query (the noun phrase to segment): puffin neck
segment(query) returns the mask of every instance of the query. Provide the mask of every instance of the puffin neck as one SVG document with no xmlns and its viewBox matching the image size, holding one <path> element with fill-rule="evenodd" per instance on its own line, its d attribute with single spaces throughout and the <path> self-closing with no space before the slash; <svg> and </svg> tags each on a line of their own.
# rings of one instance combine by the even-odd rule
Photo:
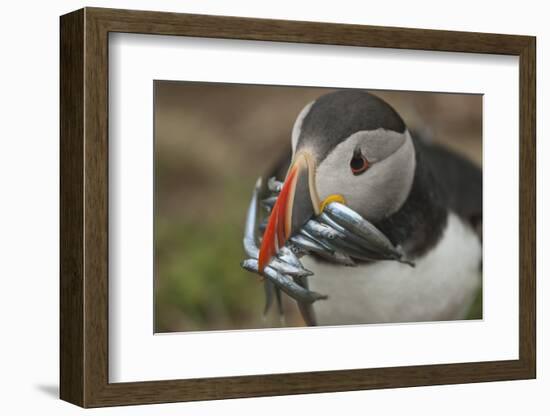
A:
<svg viewBox="0 0 550 416">
<path fill-rule="evenodd" d="M 399 210 L 375 224 L 394 244 L 402 247 L 410 258 L 420 257 L 437 244 L 442 235 L 447 222 L 447 205 L 445 195 L 429 166 L 428 161 L 424 158 L 423 149 L 425 145 L 411 135 L 416 155 L 416 163 L 413 183 L 409 195 Z"/>
</svg>

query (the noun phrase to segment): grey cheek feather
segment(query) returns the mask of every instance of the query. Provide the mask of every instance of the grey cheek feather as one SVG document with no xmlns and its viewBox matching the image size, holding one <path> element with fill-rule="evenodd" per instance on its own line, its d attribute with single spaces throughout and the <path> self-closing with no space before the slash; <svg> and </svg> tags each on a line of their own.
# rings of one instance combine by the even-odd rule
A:
<svg viewBox="0 0 550 416">
<path fill-rule="evenodd" d="M 294 155 L 298 141 L 298 139 L 300 136 L 302 128 L 302 124 L 304 119 L 309 112 L 315 101 L 312 101 L 303 108 L 299 114 L 295 122 L 293 127 L 291 139 L 292 149 L 292 154 Z"/>
<path fill-rule="evenodd" d="M 404 144 L 406 140 L 408 132 L 404 133 L 400 133 L 379 128 L 381 129 L 370 131 L 361 131 L 354 134 L 347 140 L 356 140 L 357 146 L 361 148 L 363 153 L 372 164 L 387 158 Z"/>
<path fill-rule="evenodd" d="M 387 150 L 388 156 L 374 163 L 365 173 L 355 176 L 350 172 L 349 161 L 354 147 L 358 144 L 352 140 L 348 140 L 340 144 L 321 164 L 317 170 L 316 180 L 319 196 L 321 200 L 332 194 L 339 194 L 343 195 L 348 206 L 370 221 L 378 221 L 394 213 L 402 206 L 409 194 L 414 177 L 416 161 L 413 143 L 408 132 L 406 132 L 403 142 L 398 148 L 391 151 Z"/>
</svg>

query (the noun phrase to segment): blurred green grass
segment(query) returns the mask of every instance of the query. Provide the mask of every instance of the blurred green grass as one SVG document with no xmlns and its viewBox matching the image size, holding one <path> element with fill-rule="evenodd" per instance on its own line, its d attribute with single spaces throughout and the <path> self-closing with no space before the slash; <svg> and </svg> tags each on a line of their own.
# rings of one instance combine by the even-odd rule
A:
<svg viewBox="0 0 550 416">
<path fill-rule="evenodd" d="M 244 257 L 242 238 L 245 215 L 256 178 L 265 173 L 288 147 L 294 118 L 305 104 L 330 90 L 318 88 L 275 87 L 157 81 L 155 89 L 155 332 L 244 329 L 282 326 L 276 313 L 272 311 L 266 319 L 262 318 L 264 298 L 263 286 L 258 277 L 241 269 L 240 262 Z M 377 93 L 398 108 L 411 128 L 430 126 L 435 137 L 445 138 L 445 143 L 479 163 L 481 159 L 481 100 L 472 95 L 404 93 L 387 91 Z M 293 301 L 285 297 L 286 326 L 299 326 L 304 324 Z M 482 304 L 480 293 L 468 314 L 468 319 L 480 319 Z"/>
<path fill-rule="evenodd" d="M 469 320 L 478 319 L 482 319 L 483 309 L 483 289 L 481 286 L 477 294 L 475 299 L 467 314 L 465 319 Z"/>
<path fill-rule="evenodd" d="M 192 217 L 158 218 L 156 224 L 156 251 L 159 277 L 156 289 L 156 319 L 158 332 L 173 331 L 175 327 L 185 331 L 247 328 L 257 324 L 258 312 L 262 310 L 263 290 L 255 276 L 244 271 L 239 264 L 244 255 L 241 245 L 245 210 L 235 209 L 235 201 L 247 201 L 250 197 L 250 187 L 246 187 L 243 182 L 226 180 L 222 187 L 222 192 L 213 203 L 222 208 L 216 215 L 206 214 L 202 220 L 200 211 Z"/>
</svg>

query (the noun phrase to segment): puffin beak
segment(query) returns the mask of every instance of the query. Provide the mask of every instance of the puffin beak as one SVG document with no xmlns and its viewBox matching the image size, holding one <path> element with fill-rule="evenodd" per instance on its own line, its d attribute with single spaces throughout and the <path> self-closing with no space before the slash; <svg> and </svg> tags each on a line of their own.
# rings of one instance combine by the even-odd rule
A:
<svg viewBox="0 0 550 416">
<path fill-rule="evenodd" d="M 272 259 L 285 244 L 288 239 L 297 231 L 312 217 L 320 213 L 320 203 L 315 184 L 315 165 L 314 158 L 307 151 L 301 151 L 296 154 L 287 174 L 286 178 L 280 193 L 273 207 L 262 241 L 258 259 L 259 271 L 262 272 Z"/>
</svg>

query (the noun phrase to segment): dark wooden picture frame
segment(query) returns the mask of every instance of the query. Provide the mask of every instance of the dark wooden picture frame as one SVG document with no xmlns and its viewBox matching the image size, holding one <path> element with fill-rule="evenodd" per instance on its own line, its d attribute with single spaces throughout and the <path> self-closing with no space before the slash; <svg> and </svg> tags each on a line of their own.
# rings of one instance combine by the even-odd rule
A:
<svg viewBox="0 0 550 416">
<path fill-rule="evenodd" d="M 60 58 L 61 74 L 60 109 L 61 159 L 60 326 L 60 395 L 63 400 L 85 407 L 90 407 L 341 391 L 536 378 L 535 275 L 536 227 L 535 150 L 535 58 L 535 37 L 523 36 L 304 22 L 109 9 L 85 8 L 60 17 Z M 114 32 L 356 46 L 509 55 L 519 56 L 520 75 L 519 88 L 520 139 L 518 146 L 520 157 L 520 199 L 519 330 L 519 359 L 515 360 L 298 373 L 123 383 L 110 383 L 108 377 L 108 67 L 108 34 Z"/>
</svg>

